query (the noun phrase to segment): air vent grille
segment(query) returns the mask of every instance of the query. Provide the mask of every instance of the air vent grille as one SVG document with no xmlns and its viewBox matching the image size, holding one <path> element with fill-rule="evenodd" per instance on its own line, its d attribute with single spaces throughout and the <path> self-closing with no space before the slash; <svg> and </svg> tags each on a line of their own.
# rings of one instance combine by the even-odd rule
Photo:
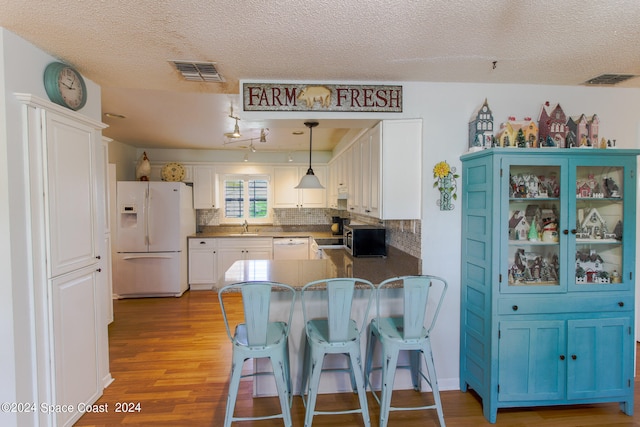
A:
<svg viewBox="0 0 640 427">
<path fill-rule="evenodd" d="M 585 82 L 586 85 L 615 85 L 622 82 L 632 78 L 637 77 L 636 75 L 624 74 L 603 74 L 593 78 Z"/>
<path fill-rule="evenodd" d="M 219 74 L 213 62 L 180 61 L 169 61 L 173 63 L 177 70 L 181 73 L 185 80 L 189 81 L 206 82 L 224 82 L 224 78 Z"/>
</svg>

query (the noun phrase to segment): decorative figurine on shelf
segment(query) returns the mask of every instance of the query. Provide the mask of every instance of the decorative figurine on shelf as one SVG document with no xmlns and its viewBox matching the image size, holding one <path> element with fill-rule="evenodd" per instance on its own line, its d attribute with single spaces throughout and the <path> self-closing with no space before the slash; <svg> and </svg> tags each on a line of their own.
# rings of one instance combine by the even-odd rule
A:
<svg viewBox="0 0 640 427">
<path fill-rule="evenodd" d="M 567 147 L 566 142 L 568 131 L 567 122 L 567 118 L 559 103 L 552 107 L 548 101 L 542 106 L 538 121 L 539 135 L 540 141 L 547 141 L 543 146 L 550 147 L 554 147 L 563 148 Z"/>
<path fill-rule="evenodd" d="M 535 218 L 532 220 L 530 229 L 528 235 L 528 240 L 531 241 L 538 241 L 538 232 L 536 224 Z"/>
<path fill-rule="evenodd" d="M 599 282 L 601 274 L 604 270 L 604 262 L 602 258 L 595 250 L 583 251 L 578 250 L 576 253 L 576 283 L 602 283 Z M 583 278 L 584 281 L 578 281 L 578 278 Z"/>
<path fill-rule="evenodd" d="M 500 125 L 496 138 L 498 146 L 503 147 L 534 148 L 538 148 L 538 126 L 532 121 L 530 117 L 525 117 L 523 121 L 516 121 L 514 116 L 510 116 L 507 122 Z"/>
<path fill-rule="evenodd" d="M 475 111 L 469 123 L 469 151 L 471 152 L 489 148 L 493 145 L 493 115 L 488 105 L 487 99 L 485 99 L 484 103 L 479 109 Z"/>
<path fill-rule="evenodd" d="M 578 146 L 581 147 L 598 147 L 598 141 L 599 119 L 597 115 L 588 116 L 581 114 L 580 116 L 574 117 L 570 117 L 567 122 L 567 126 L 570 133 L 574 135 Z"/>
<path fill-rule="evenodd" d="M 143 181 L 149 181 L 149 177 L 151 172 L 151 167 L 150 162 L 147 156 L 145 150 L 141 156 L 137 163 L 136 170 L 136 180 Z"/>
<path fill-rule="evenodd" d="M 604 197 L 609 198 L 620 198 L 619 189 L 618 185 L 616 183 L 613 178 L 609 177 L 604 177 L 603 183 L 604 191 Z"/>
<path fill-rule="evenodd" d="M 444 211 L 455 209 L 452 200 L 457 200 L 456 188 L 457 190 L 457 185 L 455 179 L 459 178 L 459 175 L 455 173 L 456 169 L 452 167 L 445 161 L 440 161 L 434 167 L 433 172 L 435 180 L 433 187 L 438 189 L 440 192 L 440 197 L 436 204 Z"/>
</svg>

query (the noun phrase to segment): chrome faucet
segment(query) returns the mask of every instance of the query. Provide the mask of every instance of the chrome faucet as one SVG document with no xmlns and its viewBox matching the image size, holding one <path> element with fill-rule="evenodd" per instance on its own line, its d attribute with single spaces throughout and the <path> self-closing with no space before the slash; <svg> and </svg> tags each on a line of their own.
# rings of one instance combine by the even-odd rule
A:
<svg viewBox="0 0 640 427">
<path fill-rule="evenodd" d="M 245 219 L 244 223 L 242 225 L 243 229 L 243 233 L 247 233 L 249 230 L 249 225 L 246 219 Z"/>
</svg>

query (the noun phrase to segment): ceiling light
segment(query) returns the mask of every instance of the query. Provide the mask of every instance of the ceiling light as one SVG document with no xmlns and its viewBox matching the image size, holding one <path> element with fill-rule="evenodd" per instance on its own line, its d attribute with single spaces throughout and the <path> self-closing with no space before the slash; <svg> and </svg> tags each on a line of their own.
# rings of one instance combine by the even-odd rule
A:
<svg viewBox="0 0 640 427">
<path fill-rule="evenodd" d="M 105 115 L 104 116 L 108 118 L 124 119 L 127 117 L 125 116 L 120 114 L 107 112 L 103 114 Z"/>
<path fill-rule="evenodd" d="M 251 141 L 249 148 L 251 152 L 255 153 L 256 151 L 255 147 L 253 146 L 253 142 Z"/>
<path fill-rule="evenodd" d="M 308 127 L 310 131 L 309 156 L 309 167 L 306 174 L 302 178 L 296 189 L 322 189 L 324 188 L 319 181 L 319 179 L 315 175 L 313 171 L 311 163 L 312 157 L 312 128 L 318 126 L 319 122 L 305 122 L 304 124 Z"/>
<path fill-rule="evenodd" d="M 260 133 L 260 137 L 259 142 L 262 143 L 266 143 L 266 136 L 268 135 L 269 131 L 269 129 L 267 128 L 262 128 Z"/>
<path fill-rule="evenodd" d="M 287 161 L 289 162 L 293 162 L 293 159 L 291 151 L 290 153 L 288 153 Z"/>
<path fill-rule="evenodd" d="M 229 116 L 235 119 L 235 124 L 233 132 L 223 134 L 227 137 L 230 138 L 237 138 L 241 137 L 241 134 L 239 128 L 238 121 L 241 120 L 237 117 Z"/>
<path fill-rule="evenodd" d="M 249 158 L 249 156 L 248 152 L 246 153 L 245 154 L 243 160 L 244 162 L 248 162 Z"/>
</svg>

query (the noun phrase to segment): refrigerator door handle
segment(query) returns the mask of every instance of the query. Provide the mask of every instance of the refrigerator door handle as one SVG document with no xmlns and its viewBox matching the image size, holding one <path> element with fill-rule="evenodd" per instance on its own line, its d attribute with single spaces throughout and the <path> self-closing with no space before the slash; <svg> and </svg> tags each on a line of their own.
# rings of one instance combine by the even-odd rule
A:
<svg viewBox="0 0 640 427">
<path fill-rule="evenodd" d="M 170 255 L 148 255 L 147 254 L 140 256 L 141 255 L 137 255 L 125 256 L 121 258 L 124 260 L 147 259 L 170 259 L 174 258 Z"/>
<path fill-rule="evenodd" d="M 149 224 L 150 212 L 149 213 L 150 205 L 150 190 L 148 186 L 145 189 L 145 213 L 144 217 L 145 223 L 145 243 L 148 248 L 150 244 L 149 228 Z"/>
</svg>

